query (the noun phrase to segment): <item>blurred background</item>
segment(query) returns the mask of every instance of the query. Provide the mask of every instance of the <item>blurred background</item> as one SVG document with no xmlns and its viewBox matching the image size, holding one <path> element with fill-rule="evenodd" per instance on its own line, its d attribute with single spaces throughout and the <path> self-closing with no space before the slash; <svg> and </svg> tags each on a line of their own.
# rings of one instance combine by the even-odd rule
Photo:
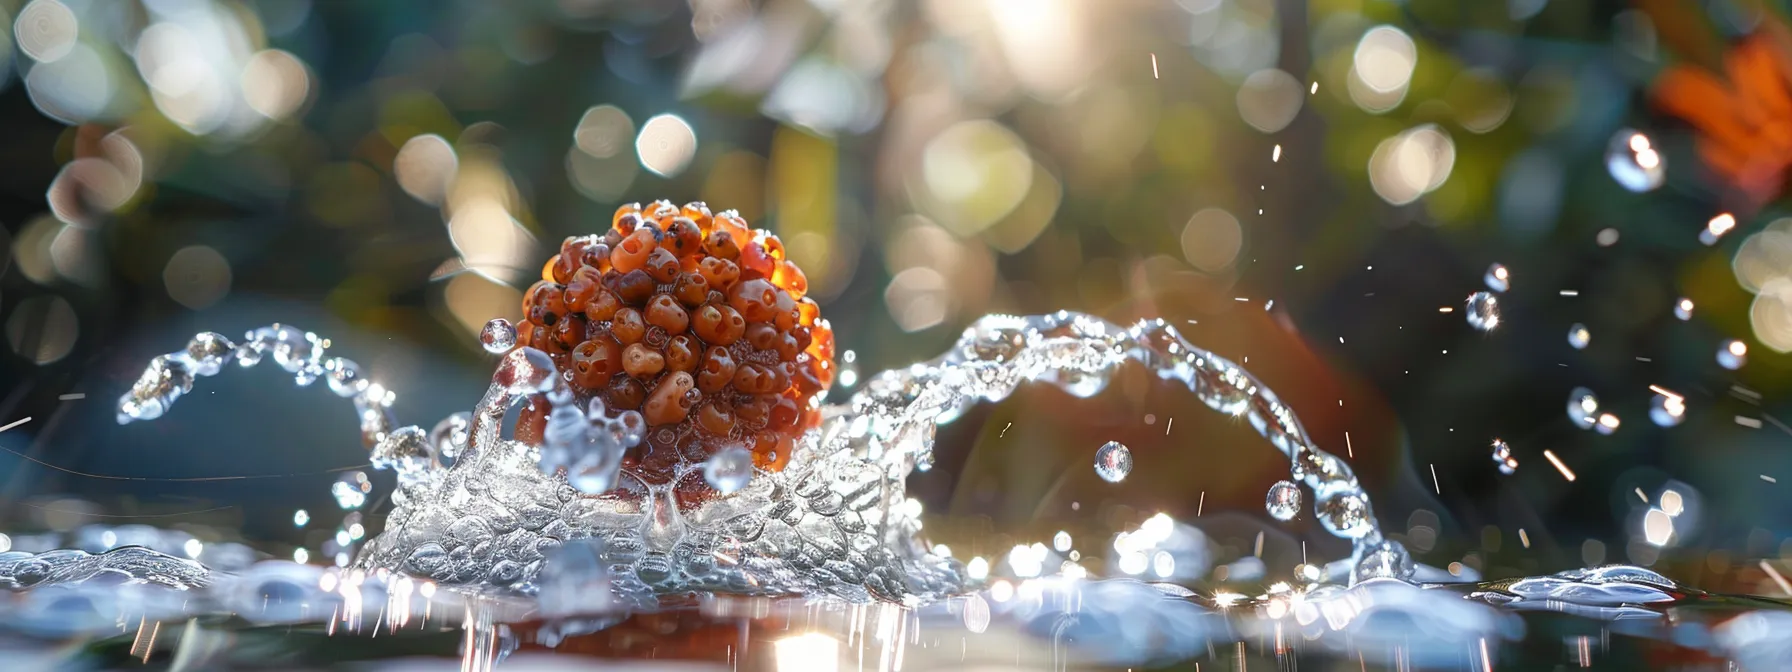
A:
<svg viewBox="0 0 1792 672">
<path fill-rule="evenodd" d="M 0 326 L 0 448 L 0 529 L 22 550 L 82 524 L 146 524 L 328 562 L 349 525 L 375 533 L 390 475 L 371 471 L 373 500 L 350 506 L 330 486 L 366 462 L 347 403 L 264 370 L 226 371 L 157 423 L 117 426 L 112 406 L 149 360 L 207 329 L 233 336 L 277 320 L 320 332 L 397 394 L 400 421 L 425 425 L 474 404 L 492 367 L 474 334 L 490 317 L 520 318 L 521 293 L 563 237 L 601 231 L 623 201 L 702 200 L 777 232 L 804 270 L 859 377 L 936 355 L 983 313 L 1079 310 L 1122 321 L 1163 316 L 1202 346 L 1243 364 L 1292 403 L 1322 447 L 1349 460 L 1371 493 L 1381 525 L 1425 563 L 1498 578 L 1606 562 L 1636 562 L 1706 589 L 1781 594 L 1764 569 L 1792 556 L 1792 431 L 1785 426 L 1792 351 L 1792 226 L 1780 195 L 1792 156 L 1792 56 L 1779 3 L 1567 0 L 604 0 L 317 2 L 310 0 L 0 0 Z M 1348 552 L 1303 513 L 1289 524 L 1267 519 L 1262 496 L 1287 466 L 1258 436 L 1135 370 L 1093 400 L 1032 388 L 941 430 L 940 466 L 911 480 L 935 540 L 994 563 L 1059 532 L 1102 539 L 1162 512 L 1206 531 L 1216 564 L 1260 556 L 1271 575 Z M 1092 455 L 1107 440 L 1132 447 L 1134 473 L 1116 485 L 1095 476 Z M 1587 430 L 1565 408 L 1577 386 L 1599 398 Z M 1162 565 L 1108 567 L 1102 551 L 1081 560 L 1092 572 L 1137 574 Z M 1496 289 L 1498 320 L 1489 317 L 1468 295 Z"/>
</svg>

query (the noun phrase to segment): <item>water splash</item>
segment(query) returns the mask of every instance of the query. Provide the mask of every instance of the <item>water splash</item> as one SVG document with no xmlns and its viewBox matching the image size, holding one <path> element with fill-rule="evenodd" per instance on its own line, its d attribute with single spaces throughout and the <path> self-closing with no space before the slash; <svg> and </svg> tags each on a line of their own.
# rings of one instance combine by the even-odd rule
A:
<svg viewBox="0 0 1792 672">
<path fill-rule="evenodd" d="M 1465 303 L 1465 319 L 1470 326 L 1480 331 L 1491 331 L 1499 326 L 1501 319 L 1498 299 L 1491 292 L 1479 291 L 1470 295 Z"/>
<path fill-rule="evenodd" d="M 1112 483 L 1118 483 L 1124 480 L 1130 473 L 1133 466 L 1133 459 L 1130 449 L 1125 445 L 1115 441 L 1109 441 L 1096 450 L 1094 461 L 1094 468 L 1097 475 L 1105 481 Z"/>
</svg>

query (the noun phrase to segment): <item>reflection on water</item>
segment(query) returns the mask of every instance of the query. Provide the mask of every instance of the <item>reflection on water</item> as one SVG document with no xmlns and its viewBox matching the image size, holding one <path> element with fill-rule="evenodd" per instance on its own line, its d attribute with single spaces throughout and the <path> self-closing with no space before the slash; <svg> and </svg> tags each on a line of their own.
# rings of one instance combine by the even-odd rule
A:
<svg viewBox="0 0 1792 672">
<path fill-rule="evenodd" d="M 228 360 L 249 367 L 268 353 L 302 385 L 328 375 L 334 392 L 355 400 L 376 465 L 401 472 L 385 531 L 348 558 L 360 535 L 338 534 L 344 569 L 263 559 L 244 546 L 198 544 L 190 535 L 140 526 L 80 528 L 68 538 L 22 537 L 0 560 L 0 584 L 15 591 L 1 624 L 39 642 L 83 636 L 128 642 L 129 658 L 170 660 L 177 667 L 244 665 L 240 646 L 275 624 L 329 637 L 338 652 L 294 654 L 308 664 L 458 650 L 464 668 L 485 669 L 522 648 L 758 665 L 834 657 L 887 669 L 975 662 L 1128 667 L 1190 660 L 1355 659 L 1387 665 L 1487 669 L 1506 656 L 1524 656 L 1529 613 L 1585 618 L 1599 633 L 1639 637 L 1768 670 L 1792 663 L 1792 651 L 1772 636 L 1789 616 L 1779 602 L 1706 595 L 1639 567 L 1613 566 L 1478 583 L 1445 583 L 1453 575 L 1413 563 L 1399 543 L 1381 536 L 1367 495 L 1344 462 L 1312 445 L 1293 412 L 1242 368 L 1191 345 L 1161 320 L 1125 328 L 1082 314 L 1045 316 L 983 318 L 941 358 L 872 377 L 847 403 L 826 408 L 824 425 L 806 435 L 784 472 L 758 472 L 737 490 L 692 499 L 680 481 L 705 478 L 705 465 L 690 465 L 667 485 L 650 485 L 617 468 L 621 452 L 641 438 L 625 417 L 594 409 L 550 418 L 541 446 L 501 438 L 497 427 L 506 410 L 532 396 L 561 394 L 566 383 L 547 359 L 525 347 L 504 356 L 487 394 L 470 417 L 454 416 L 428 435 L 390 420 L 390 391 L 359 378 L 352 361 L 323 357 L 329 340 L 285 326 L 256 330 L 241 347 L 216 334 L 201 334 L 186 350 L 156 359 L 120 405 L 121 421 L 153 418 Z M 903 494 L 906 475 L 931 461 L 934 430 L 980 400 L 1002 400 L 1021 382 L 1047 381 L 1081 397 L 1096 394 L 1127 360 L 1185 385 L 1214 410 L 1244 418 L 1290 460 L 1291 481 L 1278 482 L 1266 499 L 1272 518 L 1291 518 L 1306 490 L 1325 529 L 1353 543 L 1352 556 L 1328 565 L 1295 567 L 1296 582 L 1262 583 L 1263 563 L 1208 573 L 1216 555 L 1202 531 L 1161 514 L 1113 538 L 1110 568 L 1164 582 L 1088 577 L 1066 532 L 1047 546 L 1018 547 L 996 571 L 980 558 L 968 567 L 922 540 L 921 507 Z M 350 635 L 387 641 L 374 651 L 347 644 Z M 100 647 L 68 655 L 103 659 L 121 652 Z M 1574 646 L 1584 665 L 1593 654 L 1584 637 Z M 604 488 L 573 487 L 568 471 Z"/>
</svg>

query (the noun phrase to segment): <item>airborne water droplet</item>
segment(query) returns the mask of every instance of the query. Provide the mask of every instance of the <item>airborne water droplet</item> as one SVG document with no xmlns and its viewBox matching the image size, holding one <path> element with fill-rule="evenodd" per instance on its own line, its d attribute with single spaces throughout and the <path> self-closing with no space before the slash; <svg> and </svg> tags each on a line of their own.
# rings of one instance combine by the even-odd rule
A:
<svg viewBox="0 0 1792 672">
<path fill-rule="evenodd" d="M 293 522 L 295 526 L 301 528 L 306 526 L 310 519 L 309 513 L 304 509 L 297 509 L 293 515 Z"/>
<path fill-rule="evenodd" d="M 1632 129 L 1620 129 L 1609 142 L 1605 157 L 1608 171 L 1621 186 L 1635 193 L 1643 193 L 1659 187 L 1665 179 L 1665 160 L 1652 145 L 1648 137 Z"/>
<path fill-rule="evenodd" d="M 705 462 L 703 472 L 705 480 L 718 491 L 724 494 L 732 493 L 747 485 L 753 474 L 753 458 L 750 452 L 738 446 L 730 446 L 716 453 Z"/>
<path fill-rule="evenodd" d="M 1681 423 L 1685 419 L 1686 409 L 1684 399 L 1677 396 L 1662 395 L 1658 393 L 1652 400 L 1649 414 L 1652 421 L 1660 427 L 1672 427 Z"/>
<path fill-rule="evenodd" d="M 1098 476 L 1111 483 L 1117 483 L 1125 479 L 1130 473 L 1133 463 L 1131 452 L 1126 446 L 1118 442 L 1110 441 L 1099 448 L 1095 457 L 1094 467 Z"/>
<path fill-rule="evenodd" d="M 1289 481 L 1283 480 L 1272 485 L 1268 491 L 1266 498 L 1266 508 L 1270 516 L 1281 521 L 1291 520 L 1297 515 L 1301 500 L 1301 493 L 1298 486 Z"/>
<path fill-rule="evenodd" d="M 846 350 L 841 354 L 837 369 L 836 382 L 843 388 L 850 388 L 857 384 L 859 376 L 856 353 L 851 350 Z"/>
<path fill-rule="evenodd" d="M 1583 349 L 1587 346 L 1590 340 L 1590 333 L 1587 327 L 1582 324 L 1577 323 L 1572 325 L 1568 333 L 1568 341 L 1571 346 L 1578 350 Z"/>
<path fill-rule="evenodd" d="M 1717 354 L 1717 362 L 1726 369 L 1736 370 L 1740 368 L 1747 362 L 1747 345 L 1741 341 L 1732 339 L 1725 342 L 1720 348 Z"/>
<path fill-rule="evenodd" d="M 1501 473 L 1509 475 L 1514 473 L 1518 465 L 1510 447 L 1505 441 L 1496 438 L 1492 443 L 1492 459 Z"/>
<path fill-rule="evenodd" d="M 1584 387 L 1576 387 L 1570 393 L 1567 405 L 1567 412 L 1570 419 L 1575 425 L 1582 429 L 1591 429 L 1596 422 L 1599 408 L 1599 401 L 1592 391 Z"/>
<path fill-rule="evenodd" d="M 1677 318 L 1683 321 L 1690 320 L 1694 309 L 1694 302 L 1689 298 L 1680 298 L 1675 306 L 1674 313 Z"/>
<path fill-rule="evenodd" d="M 1490 331 L 1498 327 L 1500 323 L 1500 314 L 1497 298 L 1489 292 L 1481 291 L 1470 295 L 1466 301 L 1465 320 L 1474 328 L 1481 331 Z"/>
<path fill-rule="evenodd" d="M 1489 268 L 1484 277 L 1484 282 L 1493 292 L 1506 292 L 1509 288 L 1510 271 L 1500 263 L 1494 263 Z"/>
<path fill-rule="evenodd" d="M 516 328 L 507 320 L 503 318 L 496 318 L 486 322 L 479 335 L 479 339 L 483 348 L 493 354 L 501 354 L 507 352 L 515 347 L 517 338 Z"/>
</svg>

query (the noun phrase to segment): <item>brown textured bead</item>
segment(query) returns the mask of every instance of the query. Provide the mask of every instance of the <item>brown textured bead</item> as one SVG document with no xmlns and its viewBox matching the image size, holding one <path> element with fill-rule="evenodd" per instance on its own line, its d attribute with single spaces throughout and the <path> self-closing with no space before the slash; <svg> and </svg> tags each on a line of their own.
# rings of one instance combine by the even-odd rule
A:
<svg viewBox="0 0 1792 672">
<path fill-rule="evenodd" d="M 699 273 L 686 272 L 679 276 L 673 288 L 673 295 L 677 297 L 678 301 L 688 307 L 694 308 L 704 303 L 708 296 L 710 289 L 708 281 Z"/>
<path fill-rule="evenodd" d="M 701 362 L 702 356 L 702 343 L 694 336 L 690 334 L 678 334 L 670 339 L 664 350 L 667 370 L 673 371 L 694 372 Z"/>
<path fill-rule="evenodd" d="M 710 287 L 715 290 L 725 290 L 735 284 L 740 276 L 739 268 L 734 262 L 724 259 L 713 257 L 709 257 L 702 260 L 698 267 L 699 273 L 703 276 Z"/>
<path fill-rule="evenodd" d="M 777 261 L 767 254 L 760 242 L 754 242 L 743 246 L 738 262 L 744 278 L 770 278 L 777 263 Z"/>
<path fill-rule="evenodd" d="M 788 397 L 780 396 L 774 403 L 770 412 L 767 427 L 774 429 L 784 429 L 794 426 L 800 418 L 801 413 L 796 401 Z"/>
<path fill-rule="evenodd" d="M 626 235 L 630 233 L 637 227 L 641 220 L 641 205 L 637 203 L 627 203 L 618 207 L 612 217 L 612 229 Z"/>
<path fill-rule="evenodd" d="M 714 230 L 728 233 L 734 240 L 738 244 L 744 241 L 750 240 L 750 229 L 744 219 L 735 210 L 727 210 L 713 215 Z"/>
<path fill-rule="evenodd" d="M 673 219 L 666 232 L 665 247 L 678 257 L 683 257 L 695 254 L 701 251 L 704 238 L 696 222 L 687 217 L 681 216 Z"/>
<path fill-rule="evenodd" d="M 541 395 L 534 395 L 529 398 L 527 403 L 520 413 L 513 434 L 513 438 L 524 443 L 537 444 L 541 443 L 550 406 L 546 399 Z"/>
<path fill-rule="evenodd" d="M 657 284 L 647 272 L 638 269 L 619 275 L 615 281 L 613 289 L 621 300 L 626 304 L 634 306 L 641 306 L 651 297 L 657 288 Z"/>
<path fill-rule="evenodd" d="M 711 256 L 731 261 L 738 258 L 740 249 L 734 237 L 726 231 L 718 229 L 710 232 L 704 243 L 705 252 Z"/>
<path fill-rule="evenodd" d="M 667 284 L 675 281 L 682 268 L 681 264 L 676 256 L 665 247 L 660 247 L 653 250 L 645 263 L 644 268 L 657 284 Z"/>
<path fill-rule="evenodd" d="M 793 299 L 799 300 L 805 297 L 808 290 L 808 282 L 806 276 L 800 268 L 793 262 L 787 260 L 780 263 L 774 272 L 773 279 L 774 284 L 787 291 Z"/>
<path fill-rule="evenodd" d="M 744 333 L 744 337 L 755 350 L 772 350 L 776 348 L 782 335 L 777 328 L 767 322 L 749 323 Z"/>
<path fill-rule="evenodd" d="M 744 334 L 746 322 L 739 312 L 726 305 L 707 304 L 697 309 L 692 324 L 694 330 L 700 339 L 710 344 L 726 346 L 734 343 Z"/>
<path fill-rule="evenodd" d="M 794 444 L 794 439 L 788 437 L 778 438 L 779 435 L 769 432 L 764 432 L 760 436 L 768 436 L 777 439 L 770 442 L 770 446 L 762 449 L 757 449 L 753 452 L 756 467 L 763 470 L 775 472 L 782 471 L 788 464 Z"/>
<path fill-rule="evenodd" d="M 729 305 L 738 312 L 749 322 L 763 322 L 771 320 L 775 315 L 779 293 L 775 286 L 763 279 L 741 280 L 730 288 L 727 293 Z"/>
<path fill-rule="evenodd" d="M 648 398 L 642 411 L 650 426 L 673 424 L 685 419 L 695 401 L 694 395 L 688 395 L 693 389 L 695 384 L 693 379 L 688 373 L 674 372 L 661 379 Z"/>
<path fill-rule="evenodd" d="M 719 399 L 715 399 L 701 405 L 698 409 L 697 414 L 698 425 L 706 431 L 716 436 L 728 436 L 735 425 L 735 420 L 731 405 L 727 402 Z"/>
<path fill-rule="evenodd" d="M 622 354 L 622 368 L 631 376 L 643 380 L 659 374 L 665 368 L 665 360 L 664 355 L 644 344 L 638 342 L 627 345 Z"/>
<path fill-rule="evenodd" d="M 612 319 L 611 330 L 619 342 L 626 344 L 632 344 L 641 341 L 646 332 L 646 324 L 640 312 L 633 308 L 623 308 L 618 310 Z"/>
<path fill-rule="evenodd" d="M 680 215 L 693 221 L 701 231 L 707 231 L 711 226 L 712 214 L 707 204 L 701 201 L 693 201 L 685 204 L 681 209 Z"/>
<path fill-rule="evenodd" d="M 662 232 L 673 218 L 678 216 L 680 212 L 679 208 L 667 200 L 661 199 L 653 202 L 643 209 L 643 215 L 647 222 L 654 223 Z"/>
<path fill-rule="evenodd" d="M 601 272 L 610 268 L 610 260 L 611 246 L 603 242 L 596 242 L 586 247 L 581 264 Z"/>
<path fill-rule="evenodd" d="M 764 394 L 777 391 L 776 376 L 771 369 L 759 364 L 749 362 L 739 366 L 733 380 L 733 385 L 737 391 L 748 394 Z"/>
<path fill-rule="evenodd" d="M 712 393 L 731 386 L 737 367 L 731 354 L 724 346 L 712 346 L 704 355 L 701 371 L 697 375 L 699 387 L 702 391 Z"/>
<path fill-rule="evenodd" d="M 653 251 L 659 248 L 654 233 L 650 228 L 643 227 L 636 229 L 612 250 L 610 258 L 613 267 L 619 272 L 624 273 L 644 267 Z"/>
<path fill-rule="evenodd" d="M 795 302 L 787 292 L 777 292 L 772 321 L 780 331 L 788 331 L 798 326 L 800 314 L 796 307 Z"/>
<path fill-rule="evenodd" d="M 586 325 L 582 316 L 575 314 L 570 314 L 557 320 L 553 330 L 555 340 L 561 345 L 569 349 L 583 341 L 586 337 Z"/>
<path fill-rule="evenodd" d="M 600 285 L 586 304 L 585 313 L 588 320 L 597 321 L 606 321 L 612 319 L 616 312 L 625 305 L 615 293 Z"/>
<path fill-rule="evenodd" d="M 611 382 L 606 395 L 607 401 L 605 406 L 619 410 L 638 410 L 646 397 L 646 389 L 640 381 L 628 376 L 616 376 Z"/>
<path fill-rule="evenodd" d="M 595 269 L 581 266 L 571 277 L 563 293 L 564 300 L 570 312 L 580 313 L 585 312 L 590 300 L 601 288 L 601 274 Z"/>
<path fill-rule="evenodd" d="M 604 335 L 600 337 L 585 341 L 574 348 L 571 354 L 574 375 L 573 382 L 583 388 L 592 391 L 601 390 L 621 368 L 621 346 L 610 336 Z"/>
<path fill-rule="evenodd" d="M 776 395 L 764 394 L 756 394 L 748 397 L 735 407 L 735 415 L 737 420 L 753 428 L 763 427 L 767 423 L 772 408 L 775 404 Z"/>
<path fill-rule="evenodd" d="M 690 317 L 686 310 L 669 294 L 659 294 L 650 299 L 644 313 L 645 318 L 648 324 L 662 328 L 670 335 L 682 334 L 688 328 L 690 321 Z"/>
</svg>

